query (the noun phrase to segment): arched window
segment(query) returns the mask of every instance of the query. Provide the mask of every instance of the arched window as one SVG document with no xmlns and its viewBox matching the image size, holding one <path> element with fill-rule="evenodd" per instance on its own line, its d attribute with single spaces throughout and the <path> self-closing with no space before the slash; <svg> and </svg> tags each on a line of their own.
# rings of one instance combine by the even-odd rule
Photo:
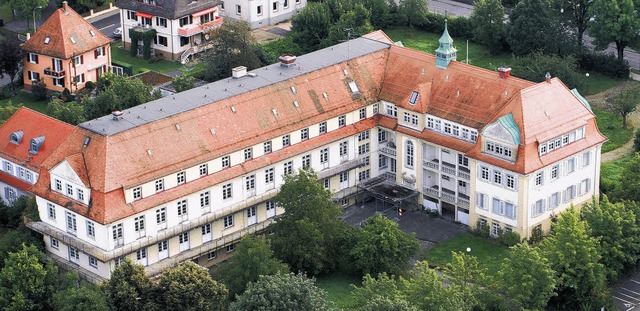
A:
<svg viewBox="0 0 640 311">
<path fill-rule="evenodd" d="M 413 167 L 414 165 L 414 147 L 412 142 L 411 141 L 407 141 L 406 144 L 406 165 L 409 167 Z"/>
</svg>

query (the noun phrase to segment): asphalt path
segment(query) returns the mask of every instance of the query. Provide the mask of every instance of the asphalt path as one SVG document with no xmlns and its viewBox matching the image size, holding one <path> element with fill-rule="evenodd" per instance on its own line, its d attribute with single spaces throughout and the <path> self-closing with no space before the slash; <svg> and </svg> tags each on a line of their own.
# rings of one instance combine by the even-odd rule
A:
<svg viewBox="0 0 640 311">
<path fill-rule="evenodd" d="M 618 310 L 624 311 L 639 310 L 638 305 L 640 305 L 640 274 L 636 274 L 621 282 L 613 288 L 611 293 L 616 303 Z"/>
<path fill-rule="evenodd" d="M 113 38 L 113 32 L 115 28 L 120 27 L 120 19 L 118 11 L 114 11 L 113 13 L 109 13 L 109 15 L 105 16 L 100 16 L 102 17 L 90 20 L 91 24 L 99 30 L 105 35 Z"/>
</svg>

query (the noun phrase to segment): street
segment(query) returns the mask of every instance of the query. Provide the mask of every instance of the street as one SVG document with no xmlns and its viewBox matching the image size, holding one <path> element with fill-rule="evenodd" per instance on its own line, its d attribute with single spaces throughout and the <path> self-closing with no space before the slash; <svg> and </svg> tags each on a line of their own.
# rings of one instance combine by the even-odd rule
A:
<svg viewBox="0 0 640 311">
<path fill-rule="evenodd" d="M 634 310 L 640 303 L 640 274 L 636 274 L 623 281 L 616 286 L 612 289 L 611 295 L 614 299 L 619 310 L 623 311 L 627 311 Z"/>
<path fill-rule="evenodd" d="M 114 11 L 116 12 L 103 16 L 100 18 L 96 18 L 89 21 L 99 30 L 105 35 L 109 37 L 113 37 L 113 30 L 118 27 L 120 27 L 120 20 L 119 16 L 118 11 Z"/>
</svg>

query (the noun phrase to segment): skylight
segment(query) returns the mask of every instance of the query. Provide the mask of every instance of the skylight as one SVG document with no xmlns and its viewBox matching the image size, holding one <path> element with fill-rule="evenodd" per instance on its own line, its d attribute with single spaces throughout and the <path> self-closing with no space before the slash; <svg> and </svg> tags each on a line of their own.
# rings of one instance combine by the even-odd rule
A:
<svg viewBox="0 0 640 311">
<path fill-rule="evenodd" d="M 44 44 L 49 44 L 50 40 L 50 38 L 51 37 L 47 36 L 44 41 Z"/>
<path fill-rule="evenodd" d="M 353 94 L 359 94 L 360 92 L 358 87 L 355 81 L 350 81 L 349 84 L 350 89 Z"/>
<path fill-rule="evenodd" d="M 409 104 L 414 105 L 416 104 L 417 99 L 419 95 L 420 94 L 416 91 L 413 91 L 413 92 L 410 98 L 409 103 Z"/>
<path fill-rule="evenodd" d="M 75 44 L 76 44 L 76 42 L 75 38 L 71 37 L 70 38 L 72 43 Z"/>
<path fill-rule="evenodd" d="M 96 35 L 94 31 L 93 30 L 89 30 L 90 33 L 92 37 L 95 37 Z"/>
</svg>

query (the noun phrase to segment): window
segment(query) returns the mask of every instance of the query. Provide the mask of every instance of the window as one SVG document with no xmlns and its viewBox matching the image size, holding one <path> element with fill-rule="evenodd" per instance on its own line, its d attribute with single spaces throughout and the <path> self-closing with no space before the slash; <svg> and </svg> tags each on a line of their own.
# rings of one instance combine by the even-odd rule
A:
<svg viewBox="0 0 640 311">
<path fill-rule="evenodd" d="M 412 142 L 411 141 L 407 141 L 406 144 L 406 166 L 411 167 L 415 166 L 414 165 L 414 147 Z"/>
<path fill-rule="evenodd" d="M 492 223 L 491 235 L 492 234 L 494 236 L 498 236 L 502 233 L 501 232 L 500 224 L 496 223 Z"/>
<path fill-rule="evenodd" d="M 92 256 L 89 255 L 88 257 L 89 259 L 89 265 L 95 268 L 97 268 L 98 262 L 96 258 Z"/>
<path fill-rule="evenodd" d="M 186 216 L 187 214 L 187 209 L 188 203 L 186 199 L 182 200 L 177 202 L 177 212 L 178 216 Z"/>
<path fill-rule="evenodd" d="M 84 201 L 84 193 L 82 189 L 77 189 L 77 199 L 80 201 Z"/>
<path fill-rule="evenodd" d="M 497 184 L 502 185 L 502 172 L 494 170 L 493 172 L 494 174 L 493 182 Z"/>
<path fill-rule="evenodd" d="M 289 3 L 288 0 L 283 0 L 283 6 L 285 9 L 289 7 Z"/>
<path fill-rule="evenodd" d="M 489 168 L 482 166 L 481 169 L 481 179 L 485 180 L 489 180 Z"/>
<path fill-rule="evenodd" d="M 266 201 L 265 206 L 266 204 L 267 217 L 271 217 L 275 216 L 275 203 L 271 201 Z"/>
<path fill-rule="evenodd" d="M 453 125 L 453 129 L 452 134 L 455 136 L 459 136 L 459 126 L 457 125 Z"/>
<path fill-rule="evenodd" d="M 378 142 L 385 142 L 387 139 L 387 132 L 381 129 L 379 129 L 378 134 Z"/>
<path fill-rule="evenodd" d="M 56 219 L 56 211 L 55 206 L 51 203 L 47 203 L 47 208 L 48 218 L 54 220 Z"/>
<path fill-rule="evenodd" d="M 327 148 L 320 150 L 320 163 L 328 163 L 329 149 Z"/>
<path fill-rule="evenodd" d="M 302 158 L 302 167 L 305 168 L 309 168 L 311 165 L 311 155 L 304 155 Z"/>
<path fill-rule="evenodd" d="M 142 248 L 138 250 L 137 249 L 136 256 L 137 260 L 142 260 L 147 258 L 147 255 L 146 248 Z"/>
<path fill-rule="evenodd" d="M 309 129 L 307 128 L 303 128 L 305 129 L 302 129 L 300 133 L 301 133 L 301 140 L 304 140 L 309 139 Z"/>
<path fill-rule="evenodd" d="M 370 156 L 367 155 L 367 156 L 362 157 L 362 164 L 363 166 L 367 166 L 370 165 Z"/>
<path fill-rule="evenodd" d="M 486 202 L 487 196 L 484 194 L 480 193 L 476 193 L 476 207 L 480 208 L 481 209 L 487 209 L 487 205 Z"/>
<path fill-rule="evenodd" d="M 77 231 L 76 218 L 75 214 L 69 213 L 71 212 L 66 212 L 66 217 L 67 223 L 66 221 L 67 232 L 71 233 L 75 235 Z"/>
<path fill-rule="evenodd" d="M 82 83 L 86 82 L 85 81 L 84 73 L 83 73 L 79 75 L 76 75 L 73 80 L 76 84 Z"/>
<path fill-rule="evenodd" d="M 226 216 L 223 219 L 224 227 L 225 229 L 233 226 L 234 224 L 234 214 Z"/>
<path fill-rule="evenodd" d="M 346 156 L 348 156 L 348 142 L 346 141 L 342 142 L 341 142 L 339 146 L 339 153 L 341 157 Z"/>
<path fill-rule="evenodd" d="M 212 260 L 216 259 L 217 255 L 217 252 L 216 251 L 212 251 L 207 254 L 207 260 Z"/>
<path fill-rule="evenodd" d="M 157 210 L 156 211 L 156 220 L 157 224 L 161 227 L 163 227 L 164 224 L 164 228 L 162 229 L 166 228 L 166 209 L 167 208 L 163 207 Z"/>
<path fill-rule="evenodd" d="M 435 123 L 434 128 L 437 131 L 441 131 L 442 129 L 442 121 L 438 119 L 435 119 L 434 122 Z"/>
<path fill-rule="evenodd" d="M 449 122 L 445 122 L 444 125 L 444 132 L 447 134 L 451 134 L 451 124 Z"/>
<path fill-rule="evenodd" d="M 580 194 L 585 194 L 591 191 L 591 180 L 588 178 L 581 181 L 579 188 L 580 187 L 579 192 L 580 190 Z"/>
<path fill-rule="evenodd" d="M 319 125 L 319 133 L 322 134 L 327 132 L 327 122 L 321 122 Z"/>
<path fill-rule="evenodd" d="M 241 15 L 242 11 L 242 9 L 240 5 L 236 5 L 236 13 L 237 15 Z"/>
<path fill-rule="evenodd" d="M 459 166 L 468 167 L 468 158 L 462 155 L 463 154 L 458 154 L 458 164 Z"/>
<path fill-rule="evenodd" d="M 370 172 L 367 168 L 367 170 L 361 171 L 358 174 L 358 180 L 361 181 L 366 180 L 370 178 Z"/>
<path fill-rule="evenodd" d="M 363 108 L 359 110 L 359 117 L 361 120 L 366 118 L 366 108 Z"/>
<path fill-rule="evenodd" d="M 291 161 L 284 163 L 284 173 L 285 175 L 289 174 L 292 174 L 293 170 L 293 162 Z"/>
<path fill-rule="evenodd" d="M 62 184 L 61 180 L 55 179 L 55 190 L 60 191 L 62 191 Z M 7 164 L 7 168 L 9 171 L 10 174 L 11 172 L 11 166 L 8 162 Z"/>
<path fill-rule="evenodd" d="M 88 220 L 86 221 L 87 235 L 88 236 L 92 238 L 95 238 L 95 228 L 94 223 Z"/>
<path fill-rule="evenodd" d="M 565 196 L 564 202 L 568 202 L 576 197 L 576 186 L 574 185 L 567 187 L 565 191 L 564 190 Z"/>
<path fill-rule="evenodd" d="M 232 198 L 232 185 L 230 182 L 229 184 L 223 185 L 222 191 L 223 193 L 223 198 L 224 200 Z"/>
<path fill-rule="evenodd" d="M 183 171 L 177 173 L 177 184 L 181 184 L 186 182 L 186 173 Z"/>
<path fill-rule="evenodd" d="M 278 2 L 273 2 L 272 5 L 272 9 L 274 12 L 278 10 Z"/>
<path fill-rule="evenodd" d="M 272 151 L 272 142 L 270 141 L 263 143 L 263 149 L 265 154 L 267 153 L 271 153 Z"/>
<path fill-rule="evenodd" d="M 168 242 L 167 240 L 163 240 L 157 244 L 158 248 L 158 252 L 161 253 L 159 252 L 167 251 L 168 249 Z"/>
<path fill-rule="evenodd" d="M 588 151 L 584 153 L 583 152 L 582 163 L 582 167 L 585 167 L 589 165 L 590 163 L 590 152 Z"/>
<path fill-rule="evenodd" d="M 259 16 L 263 14 L 262 9 L 262 5 L 258 5 L 260 6 L 257 6 L 257 15 Z"/>
<path fill-rule="evenodd" d="M 134 220 L 134 230 L 137 234 L 138 233 L 144 232 L 145 228 L 145 220 L 144 215 L 140 215 L 142 216 L 135 217 Z"/>
<path fill-rule="evenodd" d="M 235 244 L 229 244 L 231 245 L 227 245 L 226 248 L 226 252 L 229 253 L 234 251 L 235 249 Z"/>
<path fill-rule="evenodd" d="M 101 57 L 104 56 L 105 52 L 104 54 L 104 47 L 101 47 L 95 50 L 94 51 L 95 58 Z M 59 71 L 61 70 L 56 70 Z"/>
<path fill-rule="evenodd" d="M 206 164 L 201 164 L 199 167 L 199 175 L 202 176 L 208 175 L 208 164 L 204 163 Z"/>
<path fill-rule="evenodd" d="M 537 172 L 535 176 L 535 186 L 539 186 L 543 185 L 543 179 L 544 175 L 543 172 Z"/>
<path fill-rule="evenodd" d="M 187 37 L 180 37 L 180 46 L 182 47 L 190 43 L 189 38 Z"/>
<path fill-rule="evenodd" d="M 58 240 L 52 237 L 50 237 L 50 243 L 51 247 L 57 249 L 59 248 L 59 244 Z"/>
<path fill-rule="evenodd" d="M 156 17 L 156 25 L 160 26 L 161 27 L 165 27 L 166 29 L 167 25 L 167 20 L 166 18 Z"/>
<path fill-rule="evenodd" d="M 178 235 L 180 244 L 184 244 L 189 242 L 189 232 L 183 232 Z"/>
<path fill-rule="evenodd" d="M 244 150 L 244 160 L 249 160 L 253 158 L 252 152 L 252 148 L 251 147 Z"/>
<path fill-rule="evenodd" d="M 515 178 L 514 176 L 509 174 L 505 174 L 506 178 L 506 187 L 509 189 L 515 190 L 516 186 L 515 182 Z"/>
<path fill-rule="evenodd" d="M 140 199 L 142 195 L 141 194 L 141 187 L 137 187 L 133 189 L 133 199 L 135 199 L 133 200 Z"/>
<path fill-rule="evenodd" d="M 66 186 L 66 194 L 69 196 L 73 196 L 73 186 L 68 184 Z"/>
<path fill-rule="evenodd" d="M 208 223 L 202 226 L 201 227 L 201 231 L 203 236 L 206 236 L 211 234 L 211 227 L 212 229 L 211 223 Z"/>
<path fill-rule="evenodd" d="M 566 174 L 569 174 L 575 171 L 575 158 L 571 158 L 567 160 L 567 166 L 566 164 L 567 171 L 566 169 Z"/>
<path fill-rule="evenodd" d="M 330 178 L 327 178 L 323 179 L 323 185 L 324 189 L 330 189 Z"/>
<path fill-rule="evenodd" d="M 200 194 L 200 202 L 201 208 L 205 208 L 210 206 L 210 193 L 211 192 L 207 191 Z"/>
<path fill-rule="evenodd" d="M 79 250 L 73 247 L 69 246 L 69 253 L 70 261 L 73 261 L 77 263 L 77 262 L 79 259 Z"/>
<path fill-rule="evenodd" d="M 255 189 L 255 175 L 250 175 L 245 178 L 245 189 L 247 190 L 251 190 Z"/>
<path fill-rule="evenodd" d="M 141 15 L 141 23 L 142 25 L 146 25 L 151 26 L 152 24 L 152 19 L 150 18 L 142 17 Z"/>
<path fill-rule="evenodd" d="M 74 65 L 78 66 L 83 64 L 83 56 L 81 55 L 77 56 L 75 56 L 74 59 Z"/>
<path fill-rule="evenodd" d="M 543 200 L 537 200 L 533 205 L 533 215 L 534 217 L 544 213 L 545 209 L 545 205 Z"/>
<path fill-rule="evenodd" d="M 128 10 L 127 13 L 127 19 L 132 20 L 137 20 L 137 16 L 135 11 L 132 11 Z"/>
<path fill-rule="evenodd" d="M 188 25 L 192 23 L 193 22 L 193 18 L 192 15 L 188 15 L 190 16 L 187 16 L 180 18 L 179 22 L 179 26 L 182 27 L 186 25 Z"/>
<path fill-rule="evenodd" d="M 381 155 L 380 153 L 379 158 L 378 165 L 380 169 L 387 168 L 387 159 L 388 159 L 385 155 Z"/>
<path fill-rule="evenodd" d="M 29 62 L 31 63 L 38 64 L 38 55 L 34 53 L 30 53 L 28 54 L 29 56 Z"/>
<path fill-rule="evenodd" d="M 397 118 L 397 107 L 394 105 L 393 104 L 385 103 L 385 114 L 391 117 Z"/>
<path fill-rule="evenodd" d="M 549 198 L 549 208 L 552 209 L 556 207 L 560 204 L 560 192 L 554 192 Z"/>
<path fill-rule="evenodd" d="M 358 141 L 361 141 L 369 139 L 369 130 L 365 130 L 367 131 L 364 131 L 358 134 Z"/>
<path fill-rule="evenodd" d="M 290 146 L 290 135 L 287 134 L 282 137 L 282 141 L 283 147 Z"/>
<path fill-rule="evenodd" d="M 159 45 L 166 46 L 164 47 L 168 46 L 168 41 L 167 37 L 158 35 L 157 38 L 157 44 Z"/>
<path fill-rule="evenodd" d="M 350 172 L 346 171 L 345 172 L 341 172 L 339 175 L 339 179 L 341 183 L 343 182 L 347 182 L 348 180 L 348 173 Z"/>
<path fill-rule="evenodd" d="M 403 120 L 405 124 L 413 126 L 418 126 L 418 116 L 416 115 L 405 112 L 404 112 L 403 116 Z"/>
<path fill-rule="evenodd" d="M 496 198 L 493 198 L 492 203 L 492 212 L 499 215 L 503 214 L 502 211 L 502 201 Z"/>
<path fill-rule="evenodd" d="M 512 148 L 510 147 L 495 143 L 491 141 L 487 141 L 485 145 L 485 151 L 492 154 L 497 155 L 504 158 L 505 157 L 511 159 L 513 154 L 512 152 Z"/>
<path fill-rule="evenodd" d="M 158 192 L 164 190 L 164 180 L 162 179 L 160 179 L 155 181 L 155 188 L 156 192 Z"/>
<path fill-rule="evenodd" d="M 40 74 L 38 72 L 28 71 L 29 75 L 29 79 L 32 81 L 39 81 L 40 79 Z"/>
<path fill-rule="evenodd" d="M 379 106 L 377 103 L 373 105 L 373 113 L 374 115 L 379 113 Z"/>
<path fill-rule="evenodd" d="M 559 165 L 554 165 L 551 169 L 550 175 L 551 174 L 550 178 L 553 180 L 557 179 L 559 176 Z"/>
<path fill-rule="evenodd" d="M 265 182 L 266 184 L 273 183 L 274 181 L 274 168 L 270 168 L 265 170 Z"/>
<path fill-rule="evenodd" d="M 230 166 L 230 156 L 223 156 L 221 160 L 222 164 L 222 168 L 226 168 Z"/>
<path fill-rule="evenodd" d="M 366 143 L 362 145 L 359 145 L 358 148 L 358 154 L 361 155 L 368 153 L 370 149 L 369 144 L 370 143 Z"/>
<path fill-rule="evenodd" d="M 346 126 L 346 116 L 344 115 L 338 117 L 338 123 L 339 127 L 343 127 Z"/>
<path fill-rule="evenodd" d="M 471 141 L 475 142 L 476 141 L 477 141 L 478 134 L 477 131 L 473 130 L 471 132 Z"/>
</svg>

